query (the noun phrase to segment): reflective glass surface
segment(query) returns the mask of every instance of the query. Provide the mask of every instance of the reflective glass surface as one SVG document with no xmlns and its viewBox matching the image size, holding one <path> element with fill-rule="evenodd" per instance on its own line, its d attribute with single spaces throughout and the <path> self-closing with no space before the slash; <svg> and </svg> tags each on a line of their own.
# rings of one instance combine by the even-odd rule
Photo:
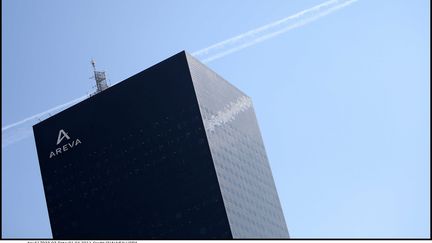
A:
<svg viewBox="0 0 432 243">
<path fill-rule="evenodd" d="M 146 239 L 150 238 L 165 239 L 226 239 L 232 237 L 204 128 L 184 53 L 180 53 L 54 116 L 34 126 L 34 131 L 51 226 L 54 239 Z M 80 139 L 80 143 L 68 146 Z M 55 152 L 60 147 L 61 154 Z M 52 150 L 56 155 L 50 157 Z"/>
<path fill-rule="evenodd" d="M 187 54 L 188 61 L 195 90 L 197 97 L 218 179 L 232 232 L 234 238 L 285 238 L 289 237 L 287 228 L 262 140 L 250 97 L 249 97 L 191 56 Z"/>
</svg>

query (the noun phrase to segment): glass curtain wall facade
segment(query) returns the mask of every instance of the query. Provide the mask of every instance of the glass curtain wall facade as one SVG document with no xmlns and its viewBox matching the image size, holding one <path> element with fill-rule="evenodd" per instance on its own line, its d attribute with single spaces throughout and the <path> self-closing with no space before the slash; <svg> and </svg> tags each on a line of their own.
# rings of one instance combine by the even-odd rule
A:
<svg viewBox="0 0 432 243">
<path fill-rule="evenodd" d="M 222 78 L 190 55 L 186 54 L 192 78 L 214 163 L 225 206 L 230 224 L 232 233 L 234 238 L 289 238 L 288 232 L 274 182 L 255 115 L 251 98 Z"/>
<path fill-rule="evenodd" d="M 33 128 L 52 232 L 54 239 L 219 239 L 242 238 L 287 238 L 288 233 L 250 99 L 186 53 L 181 52 L 49 118 L 37 124 Z"/>
</svg>

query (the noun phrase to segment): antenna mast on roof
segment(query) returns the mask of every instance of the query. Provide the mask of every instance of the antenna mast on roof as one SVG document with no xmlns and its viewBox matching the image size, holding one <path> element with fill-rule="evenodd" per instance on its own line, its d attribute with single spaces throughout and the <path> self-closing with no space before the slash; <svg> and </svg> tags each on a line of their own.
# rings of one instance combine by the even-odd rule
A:
<svg viewBox="0 0 432 243">
<path fill-rule="evenodd" d="M 105 71 L 97 71 L 95 66 L 95 62 L 93 58 L 91 61 L 92 67 L 93 65 L 94 74 L 94 78 L 96 82 L 96 88 L 97 88 L 94 94 L 96 94 L 103 91 L 104 90 L 108 88 L 108 84 L 107 86 Z"/>
</svg>

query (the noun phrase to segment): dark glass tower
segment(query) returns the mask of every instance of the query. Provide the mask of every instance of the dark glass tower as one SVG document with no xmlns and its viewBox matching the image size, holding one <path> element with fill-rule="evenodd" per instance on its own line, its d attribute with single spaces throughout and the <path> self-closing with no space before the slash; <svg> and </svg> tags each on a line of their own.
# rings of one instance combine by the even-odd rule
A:
<svg viewBox="0 0 432 243">
<path fill-rule="evenodd" d="M 288 238 L 288 233 L 250 98 L 185 52 L 181 52 L 168 59 L 141 72 L 33 126 L 52 232 L 54 239 L 134 239 L 157 238 L 167 239 L 254 238 Z"/>
</svg>

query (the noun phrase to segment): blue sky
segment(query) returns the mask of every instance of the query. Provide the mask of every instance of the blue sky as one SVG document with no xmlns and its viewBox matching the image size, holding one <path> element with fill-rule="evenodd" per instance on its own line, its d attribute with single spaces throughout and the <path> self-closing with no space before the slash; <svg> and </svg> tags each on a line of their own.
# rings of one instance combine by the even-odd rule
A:
<svg viewBox="0 0 432 243">
<path fill-rule="evenodd" d="M 207 64 L 211 68 L 252 97 L 287 224 L 292 237 L 430 237 L 430 29 L 430 2 L 425 0 L 361 0 L 349 6 L 309 24 Z M 231 37 L 322 3 L 324 0 L 214 1 L 75 1 L 53 1 L 7 0 L 2 2 L 2 127 L 76 98 L 92 91 L 90 58 L 95 58 L 97 67 L 106 71 L 111 84 L 118 82 L 182 50 L 193 52 Z M 2 149 L 2 237 L 51 237 L 49 222 L 34 141 L 32 136 Z"/>
</svg>

